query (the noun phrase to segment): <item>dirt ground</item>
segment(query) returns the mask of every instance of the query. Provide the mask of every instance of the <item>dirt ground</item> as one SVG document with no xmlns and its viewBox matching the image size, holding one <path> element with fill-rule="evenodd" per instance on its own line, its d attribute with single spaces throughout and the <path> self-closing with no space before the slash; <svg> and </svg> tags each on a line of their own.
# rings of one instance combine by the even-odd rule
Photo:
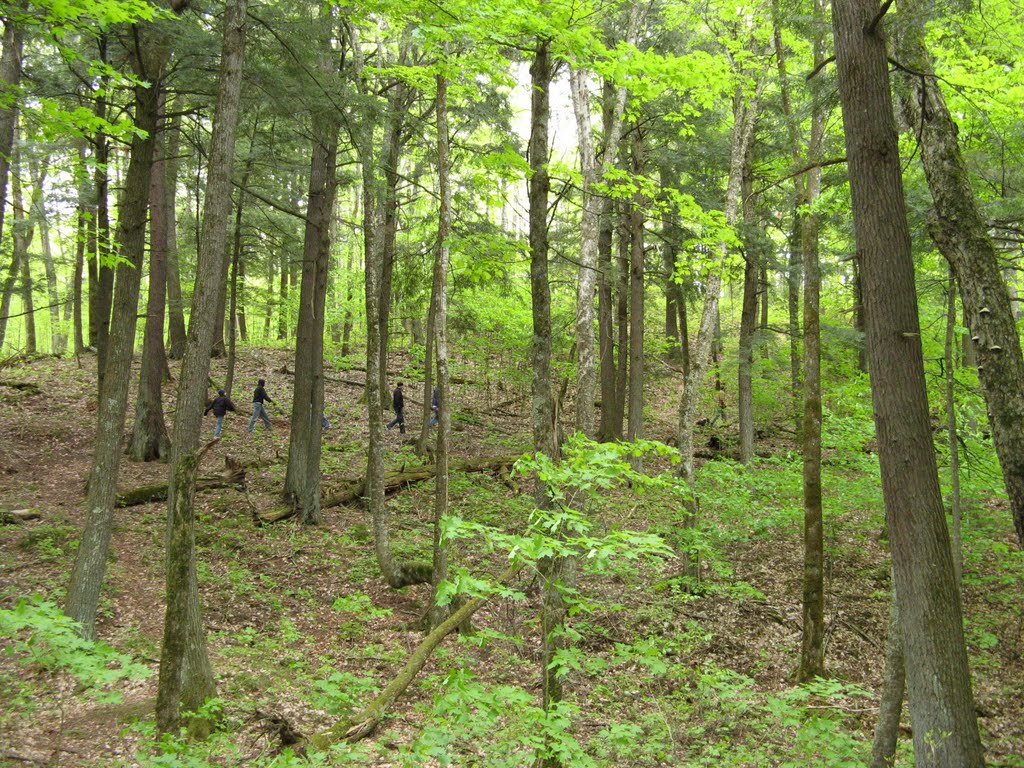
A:
<svg viewBox="0 0 1024 768">
<path fill-rule="evenodd" d="M 422 636 L 406 625 L 419 616 L 430 593 L 422 586 L 395 592 L 370 567 L 373 545 L 364 511 L 357 506 L 326 509 L 322 526 L 313 534 L 292 521 L 257 528 L 253 517 L 278 507 L 288 435 L 290 375 L 284 372 L 291 356 L 284 350 L 245 350 L 236 370 L 235 401 L 241 413 L 228 415 L 224 438 L 206 457 L 200 474 L 217 474 L 227 454 L 247 465 L 246 491 L 200 494 L 203 599 L 212 652 L 237 661 L 219 670 L 221 688 L 259 691 L 262 659 L 245 666 L 246 645 L 257 632 L 285 618 L 301 642 L 301 654 L 385 682 L 397 666 L 396 649 L 412 649 Z M 37 511 L 39 519 L 0 527 L 0 607 L 9 608 L 20 598 L 37 594 L 61 604 L 83 515 L 80 505 L 90 462 L 95 420 L 95 357 L 76 360 L 41 358 L 0 369 L 0 509 Z M 729 554 L 733 580 L 753 585 L 762 596 L 747 600 L 708 597 L 683 606 L 666 621 L 666 632 L 699 623 L 714 640 L 693 643 L 689 665 L 714 664 L 748 674 L 759 689 L 780 691 L 788 686 L 800 637 L 799 572 L 801 541 L 796 536 L 736 542 Z M 48 695 L 30 715 L 8 712 L 0 720 L 0 765 L 94 766 L 131 764 L 144 736 L 126 725 L 153 712 L 156 676 L 123 684 L 124 701 L 112 706 L 81 697 L 70 679 L 0 658 L 0 674 L 31 676 Z M 99 637 L 156 668 L 163 622 L 162 543 L 165 509 L 160 503 L 119 510 L 108 579 L 97 626 Z M 992 572 L 988 587 L 966 590 L 967 614 L 987 617 L 984 663 L 974 666 L 977 705 L 992 765 L 1024 765 L 1024 622 L 1019 583 L 1005 584 Z M 829 559 L 828 666 L 833 676 L 878 693 L 887 618 L 888 576 L 881 542 L 875 537 L 838 543 L 845 555 Z M 527 449 L 530 443 L 528 381 L 514 383 L 494 373 L 462 366 L 454 391 L 462 417 L 457 426 L 454 455 L 465 458 Z M 352 458 L 366 441 L 360 370 L 328 371 L 326 413 L 332 424 L 324 440 L 324 495 L 363 473 L 364 467 Z M 276 748 L 275 722 L 309 734 L 332 723 L 297 697 L 277 700 L 273 709 L 253 711 L 237 735 L 242 753 L 230 764 L 241 765 Z M 335 599 L 357 592 L 368 595 L 374 610 L 373 639 L 383 650 L 346 655 L 344 614 L 330 608 Z M 527 611 L 496 603 L 484 609 L 476 622 L 527 638 L 516 652 L 526 665 L 537 653 Z M 426 692 L 413 688 L 398 704 L 372 765 L 388 765 L 389 742 L 415 730 L 416 711 L 430 703 Z M 416 461 L 406 442 L 417 433 L 424 413 L 422 384 L 406 384 L 408 435 L 387 432 L 390 466 Z M 412 491 L 397 505 L 397 535 L 427 535 L 431 501 L 426 492 Z M 275 431 L 246 434 L 250 392 L 258 378 L 266 378 Z M 611 612 L 593 621 L 595 631 L 582 642 L 602 649 L 636 630 L 629 620 Z M 122 490 L 166 480 L 166 465 L 123 460 L 119 481 Z M 672 407 L 647 428 L 652 439 L 672 438 Z M 877 701 L 852 714 L 870 735 Z M 581 720 L 581 728 L 600 728 L 602 715 L 599 710 Z M 496 661 L 484 647 L 475 653 L 483 668 Z M 166 383 L 164 403 L 173 408 L 175 383 Z M 398 360 L 388 379 L 401 380 L 406 361 Z M 223 363 L 214 360 L 213 381 L 221 381 Z M 686 738 L 680 734 L 675 762 L 686 751 Z M 518 668 L 504 668 L 491 674 L 515 677 Z M 444 672 L 443 662 L 433 661 L 426 672 Z M 631 596 L 632 606 L 643 606 L 643 594 Z M 203 430 L 212 434 L 213 417 L 206 417 Z M 514 492 L 493 482 L 496 495 Z M 12 647 L 10 638 L 0 638 L 0 649 Z M 508 680 L 534 690 L 535 682 Z"/>
</svg>

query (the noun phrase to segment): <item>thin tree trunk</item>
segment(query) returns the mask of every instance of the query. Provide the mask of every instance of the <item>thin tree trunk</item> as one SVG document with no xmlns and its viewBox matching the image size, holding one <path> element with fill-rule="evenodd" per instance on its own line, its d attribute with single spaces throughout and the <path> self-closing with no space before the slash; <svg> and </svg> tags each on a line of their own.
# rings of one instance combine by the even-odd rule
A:
<svg viewBox="0 0 1024 768">
<path fill-rule="evenodd" d="M 176 360 L 182 358 L 186 341 L 186 330 L 184 318 L 184 305 L 181 284 L 181 272 L 177 246 L 176 198 L 178 171 L 180 166 L 179 153 L 181 132 L 180 127 L 180 114 L 174 113 L 165 127 L 166 136 L 164 194 L 163 205 L 166 224 L 167 299 L 168 331 L 167 356 Z"/>
<path fill-rule="evenodd" d="M 23 42 L 21 29 L 16 18 L 8 13 L 4 23 L 4 30 L 0 60 L 0 102 L 0 151 L 0 238 L 2 238 L 7 200 L 8 181 L 10 176 L 10 165 L 13 154 L 17 124 L 20 107 L 18 99 L 22 70 Z M 8 96 L 14 97 L 8 102 Z"/>
<path fill-rule="evenodd" d="M 861 258 L 869 364 L 882 483 L 892 554 L 895 590 L 902 625 L 908 700 L 913 731 L 915 760 L 919 768 L 949 766 L 972 768 L 984 765 L 968 669 L 961 610 L 939 484 L 928 407 L 910 237 L 903 194 L 899 153 L 888 78 L 888 57 L 881 25 L 872 23 L 879 11 L 873 0 L 836 0 L 832 6 L 839 91 L 842 107 L 856 242 Z"/>
<path fill-rule="evenodd" d="M 434 595 L 429 614 L 429 624 L 432 629 L 440 626 L 449 613 L 447 607 L 438 606 L 436 602 L 437 588 L 448 577 L 448 552 L 441 535 L 441 523 L 448 513 L 449 499 L 449 447 L 451 431 L 450 388 L 447 336 L 447 279 L 450 256 L 448 242 L 451 230 L 452 210 L 452 194 L 449 176 L 450 172 L 447 103 L 447 78 L 438 73 L 436 103 L 438 142 L 437 150 L 438 158 L 437 168 L 440 200 L 437 259 L 435 263 L 434 286 L 436 295 L 433 330 L 435 339 L 439 397 L 437 419 L 436 465 L 434 511 L 432 588 Z"/>
<path fill-rule="evenodd" d="M 950 479 L 951 483 L 950 504 L 953 529 L 952 533 L 953 561 L 958 590 L 961 583 L 963 562 L 962 553 L 960 469 L 955 390 L 954 352 L 957 316 L 956 307 L 956 280 L 951 266 L 947 298 L 948 307 L 944 353 L 945 393 L 947 416 L 947 430 L 950 458 Z"/>
<path fill-rule="evenodd" d="M 892 594 L 890 601 L 889 625 L 886 642 L 883 689 L 873 741 L 870 768 L 894 768 L 905 687 L 905 672 L 903 643 L 896 595 Z"/>
<path fill-rule="evenodd" d="M 629 404 L 627 430 L 627 440 L 634 441 L 643 438 L 644 332 L 645 308 L 644 283 L 644 200 L 639 191 L 633 198 L 629 213 L 630 245 L 630 262 L 629 267 L 630 293 L 629 376 Z M 632 146 L 633 172 L 636 178 L 642 177 L 644 166 L 642 143 L 643 139 L 638 129 L 634 129 Z M 634 456 L 631 461 L 637 471 L 641 471 L 642 459 Z"/>
<path fill-rule="evenodd" d="M 364 293 L 367 340 L 366 387 L 369 436 L 366 477 L 367 505 L 371 516 L 377 560 L 386 582 L 396 589 L 416 583 L 429 582 L 432 571 L 431 565 L 418 563 L 400 564 L 392 553 L 388 525 L 388 511 L 385 503 L 383 451 L 384 433 L 383 402 L 384 393 L 381 388 L 380 287 L 383 258 L 379 238 L 377 206 L 379 181 L 376 175 L 376 159 L 374 150 L 372 121 L 367 120 L 354 126 L 352 139 L 359 155 L 363 186 Z M 356 79 L 362 86 L 363 63 L 357 28 L 349 26 Z"/>
<path fill-rule="evenodd" d="M 204 702 L 217 692 L 206 644 L 195 561 L 194 536 L 187 535 L 195 520 L 189 520 L 194 484 L 188 466 L 198 447 L 208 379 L 219 286 L 231 207 L 231 174 L 239 109 L 245 42 L 247 0 L 229 0 L 223 18 L 223 40 L 217 96 L 209 154 L 205 203 L 202 217 L 199 251 L 188 333 L 178 382 L 177 403 L 172 441 L 170 483 L 168 494 L 169 519 L 179 527 L 169 530 L 167 605 L 157 698 L 157 728 L 159 733 L 174 732 L 178 727 L 181 711 L 198 711 Z M 200 730 L 207 724 L 196 719 L 189 726 Z"/>
<path fill-rule="evenodd" d="M 753 194 L 753 171 L 752 167 L 753 141 L 747 148 L 747 156 L 744 161 L 741 187 L 743 219 L 744 254 L 744 277 L 738 348 L 738 400 L 739 460 L 743 463 L 751 462 L 754 454 L 753 375 L 753 349 L 757 318 L 759 262 L 752 248 L 750 233 L 754 226 L 755 213 Z"/>
<path fill-rule="evenodd" d="M 824 551 L 824 535 L 821 478 L 822 434 L 820 307 L 821 278 L 819 256 L 820 215 L 813 210 L 821 191 L 821 161 L 824 136 L 824 108 L 816 97 L 813 102 L 806 165 L 811 169 L 806 172 L 802 186 L 801 223 L 799 227 L 804 270 L 804 397 L 802 423 L 803 451 L 804 546 L 802 614 L 803 624 L 799 678 L 803 682 L 825 675 L 824 648 L 825 630 Z M 813 42 L 814 65 L 820 67 L 824 59 L 824 44 L 818 31 Z M 820 0 L 814 0 L 815 29 L 820 29 L 825 18 Z"/>
</svg>

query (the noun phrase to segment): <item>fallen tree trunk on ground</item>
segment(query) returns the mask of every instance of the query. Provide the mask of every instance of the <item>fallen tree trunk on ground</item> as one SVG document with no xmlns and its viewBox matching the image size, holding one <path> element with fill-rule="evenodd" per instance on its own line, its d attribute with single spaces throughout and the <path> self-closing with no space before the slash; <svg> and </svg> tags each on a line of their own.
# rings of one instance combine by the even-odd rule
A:
<svg viewBox="0 0 1024 768">
<path fill-rule="evenodd" d="M 450 468 L 451 472 L 473 473 L 484 472 L 507 473 L 509 468 L 519 459 L 522 454 L 509 454 L 504 456 L 489 457 L 453 462 Z M 384 480 L 386 494 L 392 494 L 410 485 L 428 480 L 436 475 L 436 465 L 430 464 L 414 467 L 404 467 L 400 471 L 387 474 Z M 356 502 L 365 496 L 365 476 L 350 482 L 321 501 L 321 508 L 325 509 Z M 260 518 L 263 523 L 277 522 L 290 518 L 294 513 L 292 509 L 284 508 L 263 514 Z"/>
<path fill-rule="evenodd" d="M 309 747 L 322 750 L 342 741 L 353 742 L 371 736 L 390 707 L 411 683 L 426 664 L 435 649 L 445 637 L 470 618 L 489 601 L 491 596 L 474 598 L 466 602 L 424 638 L 397 675 L 377 697 L 352 719 L 340 722 L 326 732 L 312 736 L 308 741 Z M 509 567 L 498 579 L 499 585 L 507 585 L 523 567 L 520 563 Z"/>
<path fill-rule="evenodd" d="M 198 478 L 195 482 L 197 491 L 231 487 L 241 489 L 245 488 L 246 469 L 240 462 L 229 456 L 225 456 L 225 469 L 223 474 Z M 168 494 L 168 482 L 140 487 L 119 493 L 116 498 L 116 508 L 122 508 L 155 502 L 166 501 Z"/>
<path fill-rule="evenodd" d="M 42 514 L 34 510 L 26 509 L 20 509 L 16 510 L 0 510 L 0 524 L 17 524 L 40 519 Z"/>
</svg>

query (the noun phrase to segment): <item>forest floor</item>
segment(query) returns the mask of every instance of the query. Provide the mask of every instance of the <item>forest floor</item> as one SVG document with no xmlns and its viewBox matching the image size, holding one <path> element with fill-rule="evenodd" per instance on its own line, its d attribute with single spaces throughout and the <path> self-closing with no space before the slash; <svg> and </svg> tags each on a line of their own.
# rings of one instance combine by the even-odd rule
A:
<svg viewBox="0 0 1024 768">
<path fill-rule="evenodd" d="M 568 720 L 553 724 L 539 717 L 539 591 L 536 577 L 524 576 L 515 586 L 521 598 L 492 600 L 474 619 L 476 634 L 448 638 L 372 739 L 338 748 L 314 764 L 393 766 L 433 765 L 528 766 L 540 731 L 550 740 L 565 736 L 566 765 L 660 766 L 853 766 L 863 764 L 877 711 L 887 619 L 889 578 L 876 475 L 865 456 L 832 456 L 826 467 L 827 565 L 827 680 L 799 688 L 791 680 L 799 654 L 802 551 L 798 464 L 785 430 L 758 442 L 764 458 L 750 469 L 716 460 L 702 474 L 702 582 L 685 586 L 678 557 L 615 561 L 581 570 L 579 588 L 586 605 L 570 619 L 572 655 L 565 681 Z M 201 746 L 173 741 L 154 747 L 152 718 L 163 617 L 165 504 L 120 509 L 98 624 L 98 637 L 146 666 L 154 674 L 109 685 L 120 701 L 89 690 L 39 651 L 46 628 L 0 635 L 0 758 L 2 766 L 289 765 L 287 755 L 277 758 L 282 730 L 316 734 L 348 715 L 388 682 L 423 635 L 411 627 L 431 597 L 427 587 L 390 590 L 376 566 L 370 522 L 361 505 L 329 507 L 319 527 L 303 527 L 294 520 L 259 526 L 254 518 L 279 507 L 288 437 L 290 357 L 284 350 L 244 350 L 235 373 L 237 414 L 228 414 L 224 437 L 205 458 L 202 473 L 217 474 L 228 455 L 247 465 L 247 487 L 199 493 L 199 576 L 224 728 Z M 14 609 L 21 599 L 62 604 L 83 519 L 81 504 L 90 461 L 95 419 L 95 357 L 41 358 L 0 369 L 0 510 L 31 510 L 39 519 L 0 526 L 0 609 Z M 964 589 L 966 626 L 980 724 L 990 766 L 1024 766 L 1024 561 L 1014 542 L 1006 504 L 991 493 L 967 498 Z M 530 446 L 529 384 L 462 364 L 454 391 L 454 455 L 463 459 L 524 451 Z M 323 462 L 325 496 L 364 472 L 366 435 L 360 370 L 329 370 Z M 691 544 L 671 497 L 617 490 L 588 512 L 598 532 L 637 530 L 659 534 L 678 551 Z M 530 511 L 529 498 L 493 475 L 453 475 L 452 512 L 503 533 L 523 529 Z M 409 486 L 389 499 L 394 550 L 401 558 L 430 559 L 433 482 Z M 410 446 L 424 415 L 422 385 L 405 376 L 409 435 L 387 432 L 387 464 L 392 470 L 421 463 Z M 456 541 L 452 560 L 481 578 L 499 571 L 503 556 L 495 538 Z M 652 382 L 649 438 L 668 441 L 675 435 L 671 383 Z M 266 378 L 275 430 L 246 433 L 250 393 L 258 377 Z M 166 480 L 166 465 L 124 461 L 118 482 L 122 490 Z M 173 408 L 175 384 L 167 383 L 164 402 Z M 905 727 L 900 764 L 910 765 Z M 393 383 L 406 375 L 399 365 L 388 378 Z M 214 382 L 224 374 L 214 360 Z"/>
</svg>

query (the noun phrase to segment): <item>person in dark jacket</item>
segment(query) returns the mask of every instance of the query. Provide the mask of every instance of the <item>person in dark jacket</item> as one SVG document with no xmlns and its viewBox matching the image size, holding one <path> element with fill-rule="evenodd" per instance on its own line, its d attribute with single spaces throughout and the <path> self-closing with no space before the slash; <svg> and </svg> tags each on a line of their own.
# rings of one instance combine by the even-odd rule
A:
<svg viewBox="0 0 1024 768">
<path fill-rule="evenodd" d="M 263 403 L 270 403 L 274 402 L 269 396 L 265 389 L 265 379 L 259 379 L 253 395 L 252 414 L 248 426 L 248 432 L 252 433 L 258 420 L 262 419 L 264 424 L 265 430 L 273 430 L 272 424 Z"/>
<path fill-rule="evenodd" d="M 204 412 L 204 416 L 212 411 L 216 418 L 216 424 L 213 436 L 215 438 L 219 438 L 221 434 L 225 415 L 229 411 L 235 412 L 236 408 L 232 401 L 226 394 L 225 390 L 220 389 L 216 398 L 207 407 Z"/>
<path fill-rule="evenodd" d="M 440 398 L 439 387 L 435 386 L 433 389 L 431 407 L 432 414 L 428 426 L 434 426 L 438 424 L 439 418 L 439 408 Z"/>
<path fill-rule="evenodd" d="M 397 424 L 400 428 L 400 433 L 405 434 L 404 403 L 403 383 L 399 382 L 393 393 L 393 408 L 396 416 L 385 428 L 389 430 Z"/>
</svg>

